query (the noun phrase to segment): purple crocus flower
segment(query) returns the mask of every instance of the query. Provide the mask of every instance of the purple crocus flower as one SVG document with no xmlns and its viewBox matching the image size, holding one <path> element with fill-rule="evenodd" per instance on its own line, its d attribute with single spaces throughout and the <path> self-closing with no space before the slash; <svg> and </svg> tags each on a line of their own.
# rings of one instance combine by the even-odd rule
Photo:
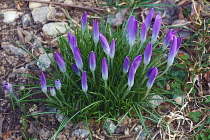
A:
<svg viewBox="0 0 210 140">
<path fill-rule="evenodd" d="M 104 52 L 108 55 L 110 54 L 110 50 L 108 42 L 106 38 L 100 33 L 99 36 L 100 42 L 103 48 Z"/>
<path fill-rule="evenodd" d="M 150 89 L 151 89 L 152 86 L 154 82 L 156 77 L 158 74 L 158 70 L 155 66 L 151 71 L 149 75 L 148 81 L 147 84 L 147 88 Z"/>
<path fill-rule="evenodd" d="M 60 91 L 61 89 L 61 83 L 59 79 L 56 79 L 54 83 L 55 83 L 55 85 L 56 89 Z"/>
<path fill-rule="evenodd" d="M 50 87 L 50 92 L 52 96 L 56 96 L 55 88 L 54 87 Z"/>
<path fill-rule="evenodd" d="M 4 89 L 8 91 L 7 92 L 11 94 L 12 92 L 13 94 L 12 85 L 10 83 L 6 83 L 5 85 L 4 83 Z"/>
<path fill-rule="evenodd" d="M 94 52 L 92 50 L 89 57 L 89 63 L 90 69 L 92 72 L 95 71 L 96 67 L 96 57 Z"/>
<path fill-rule="evenodd" d="M 54 55 L 59 68 L 62 72 L 66 72 L 66 69 L 65 62 L 61 55 L 57 52 L 55 52 Z"/>
<path fill-rule="evenodd" d="M 178 31 L 173 31 L 173 29 L 170 29 L 167 33 L 163 43 L 163 50 L 165 50 L 168 46 L 170 42 L 173 38 L 173 37 L 176 33 Z"/>
<path fill-rule="evenodd" d="M 95 18 L 93 26 L 93 39 L 95 44 L 97 45 L 99 40 L 99 29 L 98 22 Z"/>
<path fill-rule="evenodd" d="M 88 20 L 86 10 L 83 15 L 81 21 L 82 29 L 82 33 L 84 36 L 84 32 L 86 28 L 87 20 Z"/>
<path fill-rule="evenodd" d="M 151 67 L 146 74 L 146 78 L 148 78 L 150 74 L 153 70 L 155 67 Z"/>
<path fill-rule="evenodd" d="M 144 53 L 144 64 L 147 65 L 148 65 L 151 59 L 152 53 L 152 46 L 151 42 L 149 42 L 146 47 Z"/>
<path fill-rule="evenodd" d="M 115 54 L 115 40 L 113 38 L 112 41 L 110 45 L 110 58 L 113 59 Z"/>
<path fill-rule="evenodd" d="M 158 13 L 155 19 L 155 21 L 153 25 L 153 29 L 152 34 L 151 43 L 154 44 L 156 42 L 160 29 L 162 23 L 162 19 L 160 14 Z"/>
<path fill-rule="evenodd" d="M 131 65 L 133 65 L 135 72 L 137 70 L 140 65 L 142 60 L 142 56 L 140 55 L 139 55 L 135 57 Z"/>
<path fill-rule="evenodd" d="M 123 73 L 126 74 L 127 73 L 129 69 L 130 61 L 129 56 L 126 56 L 124 60 L 123 67 Z"/>
<path fill-rule="evenodd" d="M 70 33 L 68 33 L 68 41 L 72 51 L 73 53 L 73 48 L 77 46 L 77 41 L 75 36 L 74 36 Z"/>
<path fill-rule="evenodd" d="M 42 71 L 40 78 L 40 82 L 42 91 L 46 94 L 47 94 L 47 85 L 45 76 L 43 72 Z"/>
<path fill-rule="evenodd" d="M 76 47 L 75 46 L 74 51 L 73 55 L 74 53 L 74 57 L 76 64 L 77 68 L 81 71 L 83 71 L 83 63 L 80 51 L 78 47 Z"/>
<path fill-rule="evenodd" d="M 106 58 L 104 57 L 102 60 L 102 78 L 105 82 L 108 78 L 108 66 Z"/>
<path fill-rule="evenodd" d="M 148 14 L 144 22 L 146 27 L 146 31 L 148 31 L 150 25 L 153 17 L 154 11 L 153 7 Z"/>
<path fill-rule="evenodd" d="M 173 38 L 173 39 L 172 43 L 171 43 L 168 55 L 167 63 L 167 67 L 170 67 L 172 64 L 176 55 L 177 51 L 177 39 L 175 35 Z"/>
<path fill-rule="evenodd" d="M 85 70 L 82 74 L 82 78 L 81 83 L 83 92 L 85 92 L 86 93 L 88 89 L 87 78 L 87 74 Z"/>
<path fill-rule="evenodd" d="M 127 32 L 126 37 L 128 41 L 129 46 L 132 47 L 133 47 L 134 43 L 135 45 L 135 40 L 138 30 L 138 23 L 136 19 L 133 17 L 135 16 L 131 16 L 129 19 L 127 27 Z"/>
<path fill-rule="evenodd" d="M 80 76 L 80 72 L 77 66 L 73 63 L 72 64 L 72 68 L 77 75 Z"/>
<path fill-rule="evenodd" d="M 177 40 L 177 45 L 176 56 L 178 53 L 179 49 L 181 45 L 182 39 L 182 37 L 178 37 Z"/>
<path fill-rule="evenodd" d="M 145 23 L 142 23 L 141 30 L 140 39 L 142 45 L 146 40 L 147 32 L 147 31 Z"/>
<path fill-rule="evenodd" d="M 128 79 L 128 83 L 127 83 L 129 88 L 130 88 L 134 85 L 134 81 L 135 73 L 136 73 L 134 65 L 131 65 L 131 66 L 129 70 Z"/>
</svg>

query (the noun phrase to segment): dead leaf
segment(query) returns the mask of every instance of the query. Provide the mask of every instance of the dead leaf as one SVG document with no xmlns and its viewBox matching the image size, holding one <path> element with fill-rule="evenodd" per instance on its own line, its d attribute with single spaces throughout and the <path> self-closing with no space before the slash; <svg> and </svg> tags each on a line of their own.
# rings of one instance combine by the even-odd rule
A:
<svg viewBox="0 0 210 140">
<path fill-rule="evenodd" d="M 119 12 L 116 14 L 114 19 L 111 20 L 113 21 L 111 21 L 113 26 L 117 26 L 121 25 L 124 19 L 124 17 L 128 9 L 129 8 L 125 8 L 123 9 Z"/>
<path fill-rule="evenodd" d="M 204 77 L 207 82 L 210 83 L 210 71 L 206 71 L 208 72 L 204 73 Z"/>
</svg>

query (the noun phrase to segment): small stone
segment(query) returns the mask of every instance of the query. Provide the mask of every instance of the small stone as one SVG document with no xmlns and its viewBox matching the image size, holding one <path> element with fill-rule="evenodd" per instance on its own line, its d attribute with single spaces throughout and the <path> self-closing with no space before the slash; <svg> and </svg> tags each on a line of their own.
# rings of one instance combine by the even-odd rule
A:
<svg viewBox="0 0 210 140">
<path fill-rule="evenodd" d="M 61 33 L 66 33 L 66 28 L 68 25 L 68 23 L 64 22 L 52 22 L 54 23 L 49 23 L 44 25 L 42 28 L 43 31 L 45 35 L 52 37 L 57 36 L 55 35 L 59 32 L 58 31 Z"/>
<path fill-rule="evenodd" d="M 59 123 L 61 123 L 64 117 L 64 115 L 62 114 L 56 114 L 56 119 L 57 119 Z M 73 124 L 70 120 L 70 122 L 68 122 L 66 126 L 64 128 L 68 129 L 72 129 L 70 128 L 74 125 Z M 57 110 L 58 113 L 60 110 Z"/>
<path fill-rule="evenodd" d="M 155 95 L 151 97 L 153 98 L 149 101 L 152 105 L 152 107 L 156 108 L 158 106 L 165 101 L 163 99 L 162 97 L 158 95 Z"/>
<path fill-rule="evenodd" d="M 111 134 L 115 132 L 116 126 L 113 121 L 112 121 L 108 119 L 106 121 L 105 128 L 107 131 L 108 132 Z"/>
<path fill-rule="evenodd" d="M 30 15 L 31 14 L 26 14 L 22 16 L 21 20 L 23 28 L 28 27 L 26 26 L 31 26 L 32 24 L 32 19 Z"/>
<path fill-rule="evenodd" d="M 64 4 L 69 4 L 70 5 L 75 3 L 71 0 L 66 0 L 65 2 L 64 0 Z"/>
<path fill-rule="evenodd" d="M 73 131 L 71 135 L 74 137 L 78 138 L 79 139 L 83 139 L 88 137 L 89 135 L 89 130 L 83 129 L 78 129 L 74 131 Z"/>
<path fill-rule="evenodd" d="M 25 35 L 25 42 L 30 42 L 32 38 L 32 34 L 26 30 L 23 30 L 23 34 Z"/>
<path fill-rule="evenodd" d="M 43 6 L 47 6 L 48 4 L 41 3 L 33 2 L 29 2 L 29 7 L 31 10 L 35 8 L 37 8 Z M 41 0 L 44 1 L 51 1 L 49 0 Z"/>
<path fill-rule="evenodd" d="M 173 98 L 176 103 L 181 104 L 183 103 L 184 99 L 183 100 L 183 95 L 179 95 L 175 94 Z"/>
<path fill-rule="evenodd" d="M 49 68 L 51 63 L 51 58 L 52 60 L 53 54 L 51 53 L 47 54 L 49 55 L 45 54 L 42 54 L 40 55 L 38 60 L 40 61 L 37 61 L 37 65 L 41 71 L 45 71 L 45 68 Z"/>
<path fill-rule="evenodd" d="M 20 48 L 18 48 L 12 45 L 7 42 L 2 42 L 1 48 L 2 48 L 6 51 L 10 50 L 11 54 L 18 55 L 18 56 L 22 56 L 26 55 L 26 52 Z"/>
<path fill-rule="evenodd" d="M 47 16 L 51 9 L 51 8 L 54 9 L 56 9 L 54 7 L 48 8 L 50 7 L 39 7 L 41 8 L 36 8 L 32 11 L 32 15 L 35 23 L 38 23 L 43 22 L 47 20 Z"/>
<path fill-rule="evenodd" d="M 9 23 L 14 22 L 15 19 L 19 17 L 19 15 L 17 11 L 8 11 L 1 13 L 4 15 L 4 19 L 3 22 L 5 23 Z"/>
</svg>

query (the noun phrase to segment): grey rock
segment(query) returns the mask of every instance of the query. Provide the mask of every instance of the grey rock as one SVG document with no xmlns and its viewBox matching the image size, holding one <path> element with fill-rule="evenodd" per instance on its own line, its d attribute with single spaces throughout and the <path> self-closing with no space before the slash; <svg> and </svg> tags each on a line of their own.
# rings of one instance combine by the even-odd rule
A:
<svg viewBox="0 0 210 140">
<path fill-rule="evenodd" d="M 18 56 L 22 56 L 26 55 L 26 52 L 20 48 L 18 48 L 6 42 L 2 42 L 1 48 L 2 48 L 6 51 L 10 50 L 8 51 L 12 52 L 10 53 L 15 55 Z"/>
<path fill-rule="evenodd" d="M 32 14 L 34 22 L 37 23 L 43 22 L 47 20 L 47 16 L 51 9 L 48 7 L 39 7 L 41 8 L 37 8 L 33 9 Z M 52 7 L 50 8 L 54 9 L 56 8 Z"/>
<path fill-rule="evenodd" d="M 3 22 L 5 23 L 9 23 L 14 22 L 15 19 L 19 17 L 19 15 L 17 11 L 6 11 L 2 13 L 0 13 L 4 15 L 4 18 Z"/>
<path fill-rule="evenodd" d="M 140 132 L 141 129 L 142 131 L 142 126 L 141 125 L 137 125 L 134 129 L 133 131 L 135 135 L 136 134 Z"/>
<path fill-rule="evenodd" d="M 45 71 L 46 69 L 44 68 L 49 68 L 51 63 L 51 60 L 53 56 L 52 52 L 51 54 L 50 52 L 47 56 L 46 52 L 45 54 L 42 54 L 40 55 L 38 60 L 39 60 L 37 63 L 37 65 L 41 71 Z"/>
<path fill-rule="evenodd" d="M 23 28 L 28 27 L 26 26 L 31 26 L 32 24 L 32 19 L 30 15 L 31 14 L 26 14 L 22 16 L 21 19 L 22 24 Z"/>
<path fill-rule="evenodd" d="M 79 139 L 83 139 L 88 137 L 89 135 L 89 130 L 83 129 L 78 129 L 74 131 L 73 131 L 71 135 L 74 137 L 78 138 Z"/>
<path fill-rule="evenodd" d="M 57 119 L 59 123 L 61 123 L 64 117 L 64 115 L 62 114 L 56 114 L 56 119 Z M 66 126 L 64 128 L 68 129 L 72 129 L 70 128 L 74 125 L 71 121 L 69 122 L 68 122 Z M 60 110 L 57 110 L 58 113 Z"/>
<path fill-rule="evenodd" d="M 153 98 L 149 101 L 152 105 L 152 107 L 156 108 L 158 106 L 165 101 L 163 99 L 162 97 L 158 95 L 155 95 L 151 97 Z"/>
<path fill-rule="evenodd" d="M 108 119 L 106 121 L 105 128 L 107 131 L 108 132 L 111 134 L 115 132 L 116 126 L 113 121 L 112 121 Z"/>
<path fill-rule="evenodd" d="M 29 8 L 32 9 L 44 6 L 47 6 L 49 4 L 35 2 L 29 2 Z M 41 0 L 44 1 L 52 1 L 50 0 Z"/>
<path fill-rule="evenodd" d="M 56 35 L 58 32 L 59 31 L 61 33 L 66 33 L 66 28 L 68 25 L 68 23 L 64 22 L 52 22 L 54 23 L 49 23 L 44 25 L 42 28 L 44 34 L 51 37 L 56 36 Z"/>
</svg>

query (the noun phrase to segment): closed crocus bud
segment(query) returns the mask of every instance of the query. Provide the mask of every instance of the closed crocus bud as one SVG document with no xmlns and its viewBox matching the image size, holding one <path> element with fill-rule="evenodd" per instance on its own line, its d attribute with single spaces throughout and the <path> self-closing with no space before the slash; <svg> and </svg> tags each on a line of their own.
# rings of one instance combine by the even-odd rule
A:
<svg viewBox="0 0 210 140">
<path fill-rule="evenodd" d="M 50 87 L 50 90 L 51 96 L 56 96 L 55 88 L 54 87 Z"/>
<path fill-rule="evenodd" d="M 148 30 L 152 20 L 154 12 L 154 11 L 153 7 L 148 14 L 144 22 L 146 27 L 146 32 Z"/>
<path fill-rule="evenodd" d="M 113 59 L 115 54 L 115 40 L 113 38 L 112 41 L 110 45 L 110 58 Z"/>
<path fill-rule="evenodd" d="M 130 64 L 130 61 L 129 56 L 126 56 L 123 63 L 123 73 L 126 74 L 128 72 Z"/>
<path fill-rule="evenodd" d="M 108 42 L 106 38 L 100 33 L 99 36 L 100 42 L 105 53 L 108 55 L 110 54 L 110 50 Z"/>
<path fill-rule="evenodd" d="M 129 88 L 131 88 L 134 84 L 134 79 L 136 71 L 135 72 L 135 68 L 132 64 L 129 70 L 128 77 L 128 83 L 127 83 Z"/>
<path fill-rule="evenodd" d="M 142 60 L 142 56 L 140 55 L 139 55 L 135 57 L 131 65 L 133 65 L 135 72 L 137 70 L 140 65 Z"/>
<path fill-rule="evenodd" d="M 108 78 L 108 66 L 106 58 L 104 57 L 102 60 L 102 79 L 106 81 Z"/>
<path fill-rule="evenodd" d="M 83 71 L 83 63 L 80 51 L 78 47 L 76 47 L 75 46 L 74 51 L 73 55 L 74 53 L 74 57 L 76 64 L 77 68 L 81 71 Z"/>
<path fill-rule="evenodd" d="M 86 28 L 87 20 L 88 20 L 86 10 L 83 15 L 81 21 L 82 29 L 82 33 L 84 36 L 84 32 Z"/>
<path fill-rule="evenodd" d="M 154 82 L 156 77 L 158 74 L 158 69 L 155 67 L 154 67 L 149 74 L 149 76 L 147 84 L 147 88 L 150 89 L 151 89 L 152 86 Z"/>
<path fill-rule="evenodd" d="M 93 26 L 93 36 L 94 42 L 97 46 L 99 39 L 99 29 L 98 22 L 95 18 Z"/>
<path fill-rule="evenodd" d="M 95 71 L 96 67 L 96 57 L 94 52 L 92 50 L 89 57 L 89 63 L 90 69 L 92 72 Z"/>
<path fill-rule="evenodd" d="M 136 19 L 135 19 L 132 15 L 129 19 L 127 27 L 127 32 L 126 37 L 128 41 L 129 46 L 132 47 L 133 47 L 133 46 L 135 43 L 136 36 L 138 31 L 138 23 Z"/>
<path fill-rule="evenodd" d="M 73 48 L 77 46 L 77 41 L 75 36 L 74 36 L 70 33 L 68 33 L 68 41 L 72 51 L 73 53 Z"/>
<path fill-rule="evenodd" d="M 8 91 L 7 92 L 11 94 L 12 92 L 13 94 L 12 85 L 10 83 L 6 83 L 5 85 L 4 83 L 4 89 Z"/>
<path fill-rule="evenodd" d="M 178 37 L 177 39 L 177 43 L 176 56 L 178 53 L 179 49 L 181 45 L 182 39 L 182 37 Z"/>
<path fill-rule="evenodd" d="M 82 78 L 81 83 L 83 92 L 85 92 L 86 93 L 88 89 L 87 79 L 87 75 L 85 70 L 82 74 Z"/>
<path fill-rule="evenodd" d="M 150 74 L 153 70 L 155 67 L 151 67 L 146 74 L 146 76 L 144 77 L 148 78 Z"/>
<path fill-rule="evenodd" d="M 61 89 L 61 83 L 59 79 L 56 79 L 54 83 L 55 83 L 55 85 L 56 89 L 60 91 Z"/>
<path fill-rule="evenodd" d="M 140 38 L 141 44 L 145 42 L 146 41 L 147 31 L 145 23 L 142 23 L 141 30 Z"/>
<path fill-rule="evenodd" d="M 165 50 L 169 44 L 171 39 L 171 34 L 173 30 L 174 29 L 170 29 L 167 33 L 163 43 L 163 50 Z"/>
<path fill-rule="evenodd" d="M 152 46 L 151 42 L 149 42 L 146 47 L 144 53 L 144 64 L 147 65 L 148 65 L 151 59 L 152 53 Z"/>
<path fill-rule="evenodd" d="M 156 42 L 160 29 L 162 23 L 162 19 L 160 14 L 157 14 L 156 19 L 155 17 L 155 21 L 153 25 L 153 29 L 152 34 L 151 43 L 154 44 Z"/>
<path fill-rule="evenodd" d="M 43 72 L 42 71 L 40 78 L 40 82 L 42 91 L 46 94 L 47 92 L 47 85 L 45 76 Z"/>
<path fill-rule="evenodd" d="M 54 53 L 55 58 L 60 70 L 63 72 L 66 72 L 66 69 L 65 62 L 61 55 L 57 52 Z"/>
<path fill-rule="evenodd" d="M 172 42 L 173 43 L 171 43 L 168 55 L 167 63 L 167 67 L 170 67 L 172 65 L 177 52 L 177 39 L 175 35 Z"/>
<path fill-rule="evenodd" d="M 80 72 L 77 66 L 73 63 L 72 64 L 72 68 L 77 75 L 80 76 Z"/>
</svg>

